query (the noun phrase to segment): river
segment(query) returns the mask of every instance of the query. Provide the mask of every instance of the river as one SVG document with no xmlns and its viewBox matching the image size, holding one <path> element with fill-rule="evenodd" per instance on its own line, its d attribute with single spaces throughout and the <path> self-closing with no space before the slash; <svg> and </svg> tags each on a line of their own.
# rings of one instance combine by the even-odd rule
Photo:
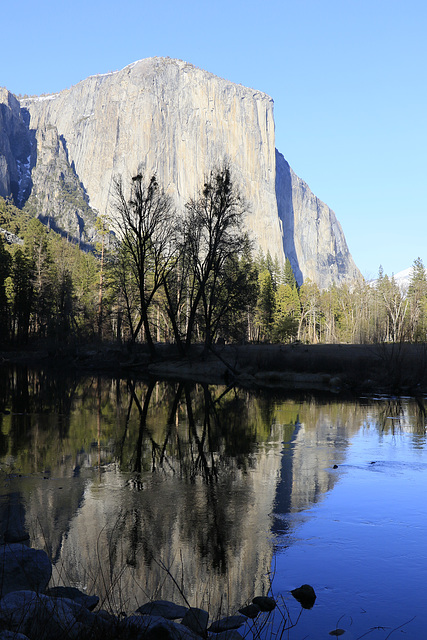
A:
<svg viewBox="0 0 427 640">
<path fill-rule="evenodd" d="M 54 563 L 53 583 L 71 585 L 100 596 L 105 609 L 129 612 L 150 598 L 168 599 L 210 609 L 211 617 L 233 613 L 255 595 L 272 592 L 288 618 L 287 627 L 298 619 L 297 625 L 283 636 L 291 638 L 322 638 L 338 627 L 346 631 L 345 638 L 357 638 L 371 630 L 370 637 L 385 638 L 393 629 L 409 638 L 423 638 L 427 624 L 424 601 L 427 582 L 427 476 L 425 399 L 373 397 L 344 400 L 338 396 L 286 395 L 251 392 L 235 388 L 69 376 L 22 368 L 0 369 L 0 486 L 1 534 L 16 527 L 28 530 L 32 546 L 45 549 Z M 289 592 L 303 584 L 312 584 L 317 596 L 314 606 L 304 611 Z M 278 612 L 271 628 L 280 622 Z"/>
</svg>

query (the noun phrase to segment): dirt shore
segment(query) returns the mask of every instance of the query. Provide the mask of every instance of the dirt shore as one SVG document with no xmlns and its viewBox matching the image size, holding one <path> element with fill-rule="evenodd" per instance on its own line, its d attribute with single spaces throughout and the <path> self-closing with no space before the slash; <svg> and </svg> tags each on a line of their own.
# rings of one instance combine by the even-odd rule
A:
<svg viewBox="0 0 427 640">
<path fill-rule="evenodd" d="M 120 345 L 82 345 L 71 347 L 38 346 L 25 350 L 4 350 L 0 352 L 0 363 L 57 369 L 71 372 L 110 375 L 116 377 L 127 377 L 184 380 L 214 384 L 234 384 L 249 388 L 260 388 L 361 393 L 385 393 L 419 395 L 427 392 L 427 346 L 423 344 L 404 344 L 355 345 L 217 345 L 207 354 L 200 345 L 193 348 L 187 357 L 180 357 L 173 345 L 157 345 L 157 357 L 151 359 L 146 348 L 140 345 L 128 349 Z"/>
</svg>

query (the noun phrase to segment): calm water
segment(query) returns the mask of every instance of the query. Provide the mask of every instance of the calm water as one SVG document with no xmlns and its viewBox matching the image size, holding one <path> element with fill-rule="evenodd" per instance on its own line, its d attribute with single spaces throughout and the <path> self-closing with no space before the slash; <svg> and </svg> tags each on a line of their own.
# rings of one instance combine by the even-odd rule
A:
<svg viewBox="0 0 427 640">
<path fill-rule="evenodd" d="M 333 398 L 292 398 L 250 393 L 234 389 L 159 383 L 151 385 L 124 380 L 52 378 L 42 372 L 0 369 L 0 486 L 1 536 L 7 528 L 23 526 L 29 531 L 32 546 L 45 548 L 54 562 L 54 582 L 73 585 L 101 596 L 106 607 L 130 612 L 151 597 L 180 600 L 182 590 L 192 606 L 209 607 L 212 614 L 234 612 L 255 594 L 266 593 L 272 584 L 273 594 L 285 602 L 293 621 L 302 610 L 289 591 L 305 583 L 312 584 L 318 596 L 313 609 L 304 611 L 295 628 L 283 636 L 293 638 L 325 638 L 336 626 L 346 630 L 345 638 L 357 638 L 377 626 L 368 637 L 385 638 L 393 628 L 415 619 L 393 633 L 393 637 L 424 638 L 426 634 L 425 591 L 427 583 L 427 493 L 426 418 L 424 400 L 364 398 L 346 403 Z"/>
</svg>

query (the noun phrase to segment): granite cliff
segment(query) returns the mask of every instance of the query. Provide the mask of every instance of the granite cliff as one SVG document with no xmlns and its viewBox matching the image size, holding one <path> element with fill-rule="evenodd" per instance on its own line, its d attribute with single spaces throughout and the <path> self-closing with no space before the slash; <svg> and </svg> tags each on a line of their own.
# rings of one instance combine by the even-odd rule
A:
<svg viewBox="0 0 427 640">
<path fill-rule="evenodd" d="M 114 177 L 121 174 L 125 180 L 140 170 L 155 174 L 180 207 L 197 192 L 204 177 L 211 167 L 227 159 L 232 167 L 234 178 L 245 197 L 249 211 L 246 224 L 257 246 L 282 260 L 289 257 L 299 283 L 308 277 L 324 288 L 335 282 L 351 281 L 360 275 L 349 253 L 342 230 L 333 212 L 312 194 L 306 184 L 297 177 L 275 147 L 273 100 L 264 93 L 231 83 L 182 61 L 162 58 L 151 58 L 131 64 L 120 71 L 90 77 L 71 88 L 54 95 L 18 101 L 6 91 L 0 94 L 0 176 L 0 196 L 12 193 L 18 203 L 26 201 L 34 213 L 82 242 L 89 241 L 93 235 L 93 212 L 111 213 L 111 188 Z M 26 142 L 14 151 L 16 138 Z"/>
</svg>

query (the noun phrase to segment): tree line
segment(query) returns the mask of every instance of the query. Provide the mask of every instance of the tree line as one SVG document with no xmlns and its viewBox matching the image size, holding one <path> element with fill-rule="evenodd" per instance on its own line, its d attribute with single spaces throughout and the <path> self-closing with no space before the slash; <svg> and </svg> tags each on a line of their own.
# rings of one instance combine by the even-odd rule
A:
<svg viewBox="0 0 427 640">
<path fill-rule="evenodd" d="M 244 342 L 369 343 L 393 341 L 425 341 L 427 329 L 427 276 L 421 258 L 414 260 L 411 279 L 406 292 L 380 268 L 378 278 L 373 284 L 362 280 L 321 290 L 310 280 L 298 287 L 289 259 L 282 265 L 269 254 L 255 253 L 248 236 L 244 231 L 245 201 L 233 181 L 229 167 L 223 166 L 210 172 L 195 198 L 188 201 L 183 216 L 179 214 L 155 177 L 134 176 L 128 185 L 118 178 L 114 186 L 114 214 L 110 220 L 100 216 L 98 220 L 98 242 L 94 253 L 84 252 L 10 203 L 0 199 L 0 227 L 22 238 L 25 244 L 7 244 L 0 234 L 0 339 L 3 344 L 23 345 L 34 339 L 48 339 L 62 343 L 86 340 L 107 340 L 131 343 L 146 343 L 151 354 L 155 355 L 157 342 L 174 343 L 183 355 L 195 341 L 209 348 L 216 342 Z M 116 236 L 114 241 L 109 230 L 113 224 Z"/>
</svg>

